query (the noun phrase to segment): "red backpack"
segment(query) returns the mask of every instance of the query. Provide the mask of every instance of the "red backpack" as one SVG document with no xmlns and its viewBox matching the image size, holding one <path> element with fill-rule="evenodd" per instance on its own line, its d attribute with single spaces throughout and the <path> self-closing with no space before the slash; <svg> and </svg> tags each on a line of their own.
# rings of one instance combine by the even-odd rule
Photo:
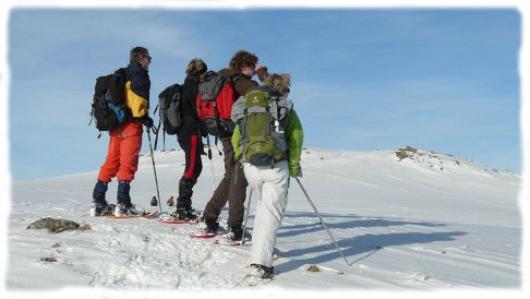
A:
<svg viewBox="0 0 530 299">
<path fill-rule="evenodd" d="M 236 93 L 235 94 L 233 83 L 231 78 L 222 76 L 212 71 L 208 71 L 203 77 L 203 78 L 199 84 L 196 100 L 197 113 L 199 118 L 202 122 L 206 132 L 217 137 L 219 128 L 223 129 L 227 132 L 232 132 L 235 126 L 231 119 L 232 104 L 234 105 Z"/>
</svg>

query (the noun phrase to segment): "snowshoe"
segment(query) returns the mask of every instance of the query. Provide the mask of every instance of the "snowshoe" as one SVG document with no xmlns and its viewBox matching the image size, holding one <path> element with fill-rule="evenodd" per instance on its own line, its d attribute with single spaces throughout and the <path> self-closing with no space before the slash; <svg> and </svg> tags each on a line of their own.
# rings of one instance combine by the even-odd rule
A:
<svg viewBox="0 0 530 299">
<path fill-rule="evenodd" d="M 204 221 L 205 222 L 201 222 L 200 229 L 197 233 L 194 233 L 190 234 L 191 239 L 192 238 L 206 239 L 213 238 L 219 235 L 222 235 L 226 233 L 224 229 L 218 226 L 220 225 L 216 222 Z"/>
<path fill-rule="evenodd" d="M 215 246 L 216 245 L 233 246 L 241 246 L 241 241 L 233 241 L 227 238 L 221 238 L 214 241 Z"/>
<path fill-rule="evenodd" d="M 251 264 L 250 267 L 249 273 L 245 276 L 243 280 L 243 284 L 247 286 L 255 286 L 268 283 L 272 280 L 273 276 L 273 267 L 267 267 L 262 265 L 256 264 Z"/>
<path fill-rule="evenodd" d="M 224 231 L 218 229 L 214 230 L 207 228 L 202 228 L 204 229 L 200 229 L 198 232 L 190 234 L 191 239 L 192 238 L 205 239 L 213 238 L 219 235 L 225 234 L 224 233 Z"/>
<path fill-rule="evenodd" d="M 122 204 L 121 203 L 117 205 L 116 206 L 114 210 L 114 216 L 119 218 L 120 217 L 139 217 L 144 216 L 145 213 L 143 209 L 138 209 L 132 204 L 128 205 Z"/>
<path fill-rule="evenodd" d="M 216 232 L 205 230 L 204 230 L 197 233 L 194 233 L 190 234 L 190 237 L 196 239 L 207 239 L 216 237 L 219 234 Z"/>
<path fill-rule="evenodd" d="M 196 216 L 195 218 L 192 217 L 179 217 L 178 214 L 174 213 L 169 213 L 171 214 L 166 214 L 159 217 L 158 221 L 162 223 L 171 224 L 197 224 L 199 223 Z"/>
<path fill-rule="evenodd" d="M 247 232 L 245 232 L 245 237 L 238 240 L 232 239 L 230 232 L 223 238 L 221 238 L 214 241 L 214 244 L 218 245 L 235 246 L 241 246 L 243 243 L 248 245 L 252 238 L 252 236 Z"/>
<path fill-rule="evenodd" d="M 112 215 L 114 211 L 115 207 L 115 205 L 114 204 L 110 204 L 97 202 L 93 202 L 89 212 L 90 216 L 94 217 L 101 216 Z"/>
<path fill-rule="evenodd" d="M 243 237 L 243 227 L 241 226 L 229 226 L 228 229 L 228 238 L 232 241 L 241 241 Z"/>
<path fill-rule="evenodd" d="M 191 221 L 189 222 L 193 221 L 198 222 L 199 215 L 195 209 L 191 208 L 178 208 L 173 212 L 169 214 L 169 215 L 174 217 L 180 220 Z"/>
</svg>

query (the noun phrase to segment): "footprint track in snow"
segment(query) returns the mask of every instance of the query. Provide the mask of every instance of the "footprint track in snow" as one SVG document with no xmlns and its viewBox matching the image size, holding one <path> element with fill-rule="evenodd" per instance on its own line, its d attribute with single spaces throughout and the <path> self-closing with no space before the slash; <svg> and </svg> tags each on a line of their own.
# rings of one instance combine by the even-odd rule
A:
<svg viewBox="0 0 530 299">
<path fill-rule="evenodd" d="M 236 287 L 240 280 L 239 274 L 230 276 L 221 268 L 236 257 L 233 251 L 225 250 L 207 242 L 195 242 L 188 237 L 191 229 L 169 229 L 162 227 L 154 235 L 148 224 L 146 228 L 124 224 L 111 224 L 109 229 L 108 225 L 104 230 L 113 232 L 110 236 L 100 239 L 95 244 L 98 249 L 107 253 L 113 261 L 108 264 L 102 262 L 95 271 L 89 285 L 96 287 L 123 288 L 129 287 L 146 288 L 178 288 L 189 289 L 209 287 Z"/>
</svg>

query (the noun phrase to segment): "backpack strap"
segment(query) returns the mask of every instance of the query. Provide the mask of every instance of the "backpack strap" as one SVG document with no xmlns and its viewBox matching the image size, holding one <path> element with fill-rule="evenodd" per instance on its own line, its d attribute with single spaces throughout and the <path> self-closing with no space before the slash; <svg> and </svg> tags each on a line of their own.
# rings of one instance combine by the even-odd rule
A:
<svg viewBox="0 0 530 299">
<path fill-rule="evenodd" d="M 293 103 L 285 97 L 280 97 L 274 96 L 272 97 L 271 98 L 271 105 L 274 108 L 272 113 L 273 113 L 275 118 L 279 120 L 283 120 L 284 119 L 289 115 L 293 108 Z"/>
<path fill-rule="evenodd" d="M 206 137 L 207 141 L 208 153 L 207 155 L 209 160 L 212 160 L 212 154 L 210 142 L 209 136 L 207 133 Z"/>
<path fill-rule="evenodd" d="M 246 108 L 244 108 L 242 116 L 240 120 L 239 121 L 240 128 L 241 140 L 245 140 L 246 138 L 246 120 L 245 122 L 247 115 L 248 117 L 248 109 Z"/>
<path fill-rule="evenodd" d="M 158 136 L 159 138 L 158 132 L 160 132 L 160 128 L 162 123 L 160 117 L 159 120 L 157 128 L 157 133 L 155 138 L 154 147 L 155 152 L 157 148 Z M 165 135 L 165 131 L 164 129 L 164 133 Z M 152 113 L 154 114 L 157 112 Z M 157 107 L 158 109 L 158 104 Z M 156 109 L 155 110 L 156 112 Z"/>
</svg>

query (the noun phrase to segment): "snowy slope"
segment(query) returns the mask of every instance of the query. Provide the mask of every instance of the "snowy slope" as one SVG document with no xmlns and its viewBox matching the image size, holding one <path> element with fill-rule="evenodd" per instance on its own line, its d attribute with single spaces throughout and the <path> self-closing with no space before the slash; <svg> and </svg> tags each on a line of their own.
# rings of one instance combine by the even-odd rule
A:
<svg viewBox="0 0 530 299">
<path fill-rule="evenodd" d="M 492 170 L 471 161 L 425 151 L 408 151 L 401 161 L 394 151 L 342 152 L 311 149 L 305 150 L 302 159 L 304 175 L 302 181 L 343 249 L 350 266 L 340 257 L 296 183 L 292 180 L 286 215 L 278 238 L 279 259 L 275 261 L 276 279 L 267 286 L 322 289 L 331 288 L 410 288 L 414 289 L 495 287 L 512 288 L 521 285 L 520 269 L 521 221 L 517 200 L 520 177 L 509 172 Z M 14 182 L 9 232 L 9 262 L 7 276 L 7 288 L 19 290 L 46 289 L 70 286 L 88 286 L 118 289 L 140 288 L 187 289 L 237 288 L 245 273 L 249 247 L 238 248 L 215 245 L 211 240 L 191 240 L 188 235 L 197 227 L 190 225 L 163 225 L 147 219 L 112 220 L 89 217 L 88 212 L 96 171 L 44 180 Z M 183 152 L 177 151 L 155 153 L 162 200 L 176 194 L 183 165 Z M 150 156 L 141 158 L 137 178 L 132 185 L 133 202 L 148 208 L 150 198 L 156 193 Z M 57 234 L 25 229 L 28 224 L 44 216 L 59 217 L 89 224 L 93 230 L 82 232 L 65 232 Z M 203 174 L 199 180 L 194 197 L 194 208 L 202 209 L 212 192 L 214 180 L 219 183 L 223 158 L 215 155 L 212 167 L 205 159 Z M 42 263 L 40 257 L 56 257 L 57 263 Z M 108 199 L 115 199 L 116 184 L 111 184 Z M 320 266 L 320 272 L 307 272 L 308 265 Z M 227 219 L 225 209 L 221 218 Z"/>
</svg>

